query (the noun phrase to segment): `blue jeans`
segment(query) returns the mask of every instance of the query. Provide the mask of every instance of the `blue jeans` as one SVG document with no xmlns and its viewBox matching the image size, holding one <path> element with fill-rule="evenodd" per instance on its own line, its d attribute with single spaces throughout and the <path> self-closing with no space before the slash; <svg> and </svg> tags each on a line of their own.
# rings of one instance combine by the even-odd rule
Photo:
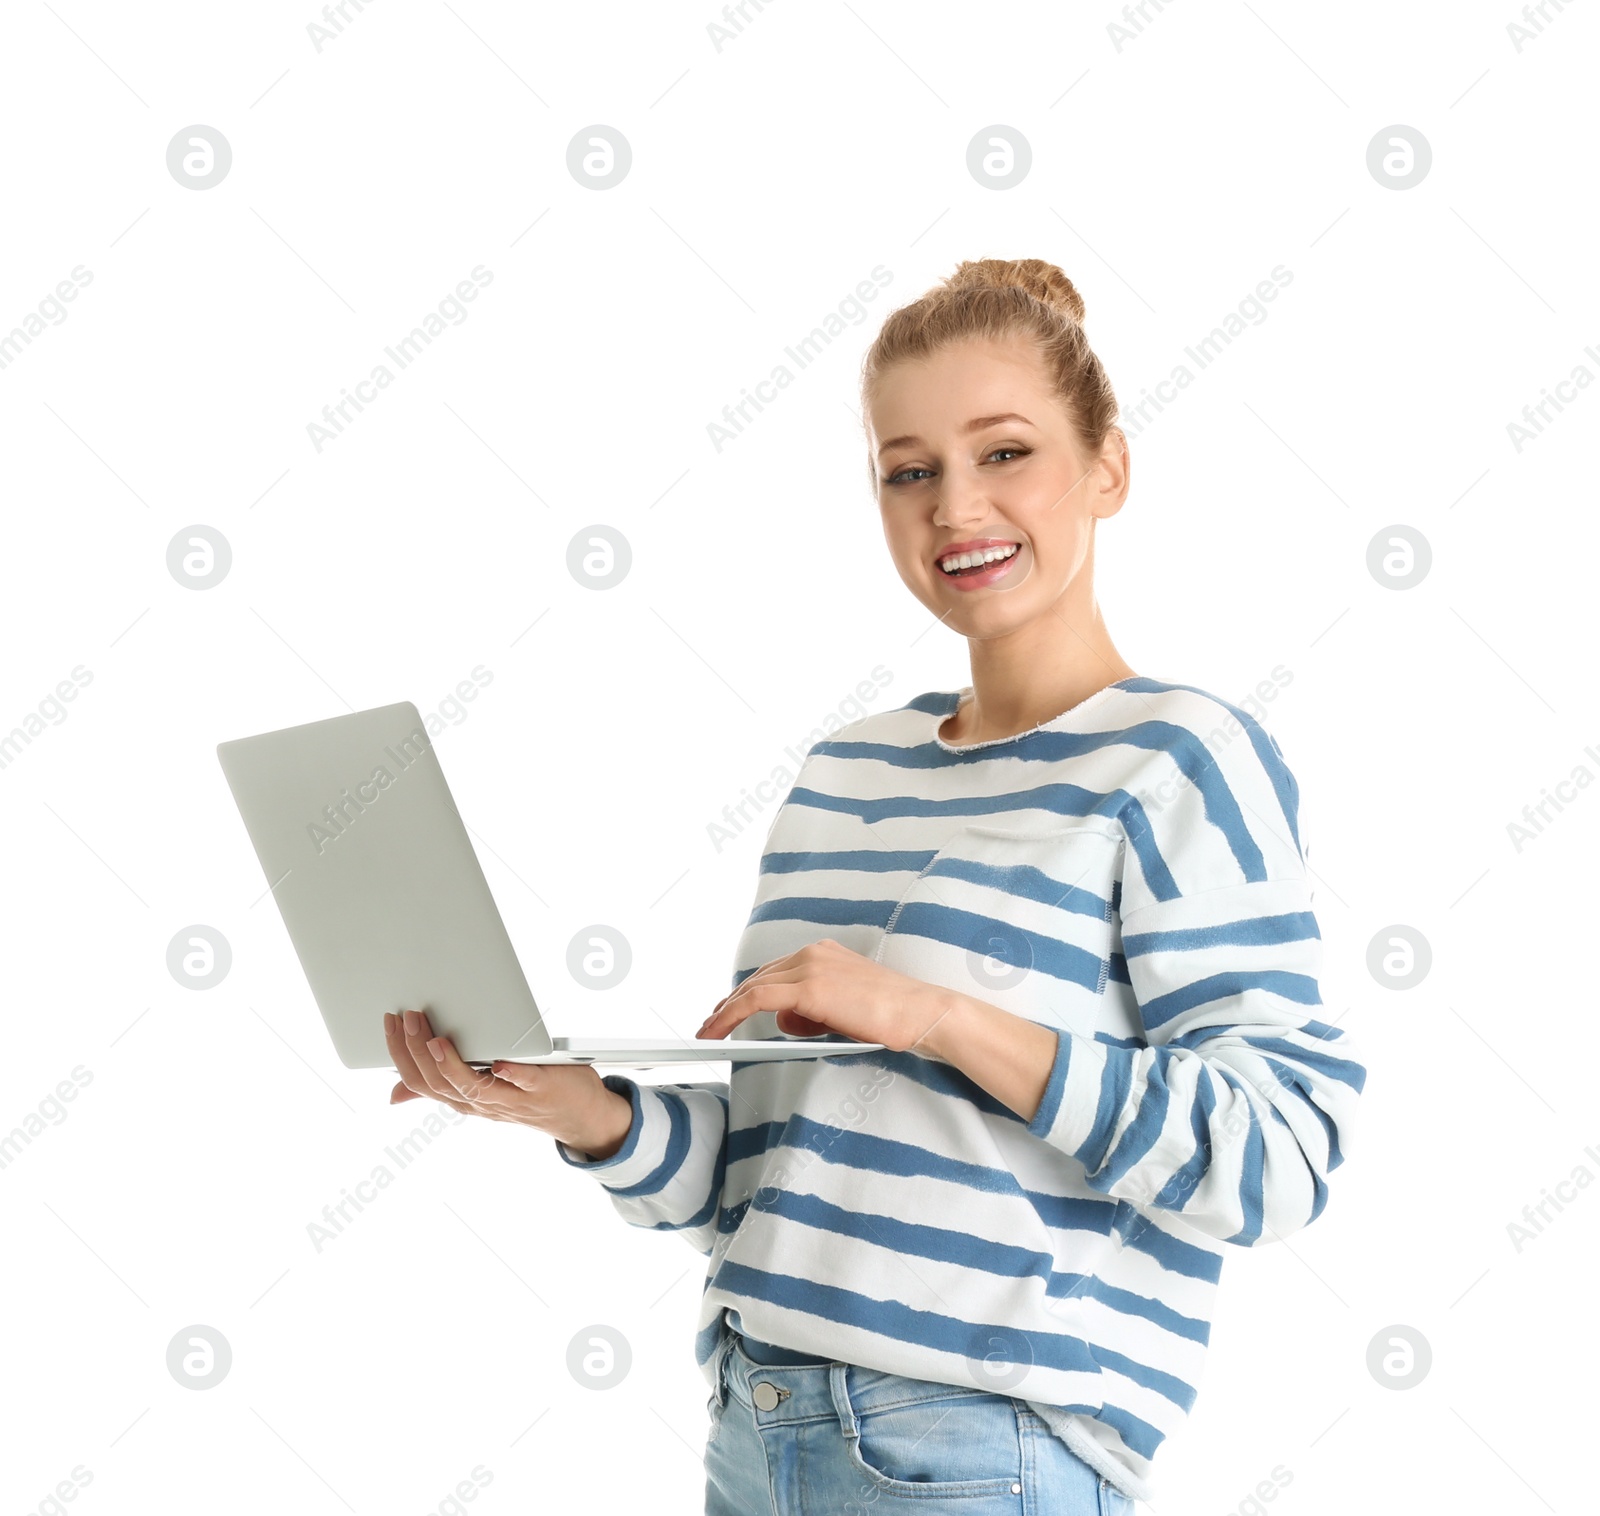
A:
<svg viewBox="0 0 1600 1516">
<path fill-rule="evenodd" d="M 725 1327 L 718 1348 L 718 1383 L 707 1404 L 711 1427 L 706 1448 L 706 1516 L 869 1516 L 904 1511 L 991 1516 L 1132 1516 L 1135 1502 L 1073 1453 L 1023 1401 L 988 1391 L 907 1378 L 842 1362 L 764 1363 L 744 1351 L 743 1339 Z M 773 1356 L 760 1343 L 751 1346 L 763 1358 Z"/>
</svg>

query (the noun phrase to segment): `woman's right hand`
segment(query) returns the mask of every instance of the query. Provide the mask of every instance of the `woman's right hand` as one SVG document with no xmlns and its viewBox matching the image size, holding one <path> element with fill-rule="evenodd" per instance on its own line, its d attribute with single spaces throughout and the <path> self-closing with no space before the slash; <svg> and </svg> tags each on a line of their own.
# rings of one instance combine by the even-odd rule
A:
<svg viewBox="0 0 1600 1516">
<path fill-rule="evenodd" d="M 391 1094 L 391 1105 L 427 1095 L 465 1113 L 534 1127 L 560 1140 L 575 1152 L 599 1160 L 613 1155 L 625 1140 L 633 1120 L 630 1101 L 606 1087 L 592 1065 L 536 1065 L 497 1061 L 490 1072 L 481 1072 L 464 1063 L 448 1038 L 435 1038 L 424 1012 L 410 1011 L 384 1015 L 385 1036 L 392 1060 L 402 1079 Z"/>
</svg>

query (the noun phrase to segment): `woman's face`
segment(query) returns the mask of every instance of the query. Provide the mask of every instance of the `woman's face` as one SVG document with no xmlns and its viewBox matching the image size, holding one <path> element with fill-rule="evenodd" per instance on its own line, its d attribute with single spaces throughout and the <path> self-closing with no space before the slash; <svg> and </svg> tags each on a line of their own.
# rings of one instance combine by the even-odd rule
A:
<svg viewBox="0 0 1600 1516">
<path fill-rule="evenodd" d="M 948 346 L 926 360 L 899 364 L 884 373 L 867 417 L 869 442 L 876 461 L 879 501 L 886 541 L 902 581 L 935 616 L 963 635 L 989 637 L 1013 630 L 1054 609 L 1075 585 L 1086 609 L 1092 597 L 1093 520 L 1116 513 L 1127 493 L 1128 467 L 1122 437 L 1113 429 L 1100 456 L 1087 457 L 1031 343 L 968 341 Z M 1010 559 L 952 577 L 939 564 L 966 543 L 971 554 L 1013 548 Z"/>
</svg>

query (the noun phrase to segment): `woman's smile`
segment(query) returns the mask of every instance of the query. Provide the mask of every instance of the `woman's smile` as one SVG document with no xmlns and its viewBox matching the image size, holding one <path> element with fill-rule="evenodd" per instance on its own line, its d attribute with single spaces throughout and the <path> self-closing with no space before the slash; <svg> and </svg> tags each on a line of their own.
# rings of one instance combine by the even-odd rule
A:
<svg viewBox="0 0 1600 1516">
<path fill-rule="evenodd" d="M 1008 556 L 979 566 L 975 565 L 950 573 L 940 566 L 941 560 L 935 561 L 935 575 L 956 591 L 969 592 L 994 585 L 1010 576 L 1019 576 L 1022 562 L 1027 551 L 1025 544 L 1017 543 L 1015 551 Z M 982 556 L 976 550 L 973 556 Z"/>
</svg>

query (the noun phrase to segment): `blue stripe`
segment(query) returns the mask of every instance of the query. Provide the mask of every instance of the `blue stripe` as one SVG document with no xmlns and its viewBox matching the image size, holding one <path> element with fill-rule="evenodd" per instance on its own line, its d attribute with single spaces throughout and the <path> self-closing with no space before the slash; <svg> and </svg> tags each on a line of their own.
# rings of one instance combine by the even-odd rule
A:
<svg viewBox="0 0 1600 1516">
<path fill-rule="evenodd" d="M 1090 1131 L 1074 1152 L 1090 1173 L 1090 1182 L 1104 1188 L 1093 1176 L 1100 1169 L 1118 1117 L 1128 1100 L 1131 1093 L 1134 1050 L 1108 1049 L 1102 1071 L 1094 1121 Z"/>
<path fill-rule="evenodd" d="M 728 1131 L 728 1098 L 719 1091 L 716 1098 L 722 1101 L 722 1124 L 723 1138 L 722 1147 L 717 1147 L 717 1163 L 713 1164 L 710 1176 L 710 1189 L 705 1203 L 683 1225 L 687 1231 L 704 1226 L 717 1212 L 718 1207 L 722 1206 L 722 1192 L 723 1182 L 728 1176 L 728 1141 L 725 1136 Z"/>
<path fill-rule="evenodd" d="M 1096 1183 L 1107 1188 L 1117 1183 L 1153 1149 L 1164 1128 L 1171 1102 L 1171 1092 L 1167 1082 L 1166 1066 L 1172 1056 L 1166 1047 L 1153 1049 L 1154 1055 L 1146 1075 L 1145 1088 L 1134 1116 L 1103 1165 L 1097 1165 Z M 1107 1082 L 1102 1079 L 1102 1096 Z"/>
<path fill-rule="evenodd" d="M 1217 1103 L 1207 1070 L 1197 1084 L 1196 1099 L 1190 1110 L 1190 1125 L 1193 1152 L 1189 1160 L 1172 1174 L 1151 1203 L 1156 1208 L 1171 1211 L 1179 1217 L 1210 1163 L 1209 1128 Z M 1129 1230 L 1140 1236 L 1158 1232 L 1152 1223 L 1137 1212 Z M 1095 1185 L 1096 1179 L 1091 1175 L 1088 1182 Z"/>
<path fill-rule="evenodd" d="M 953 714 L 959 703 L 959 692 L 925 692 L 908 701 L 898 709 L 943 716 Z"/>
<path fill-rule="evenodd" d="M 1129 1203 L 1118 1201 L 1115 1228 L 1122 1241 L 1123 1246 L 1143 1253 L 1164 1269 L 1215 1286 L 1221 1278 L 1222 1260 L 1220 1252 L 1174 1237 L 1157 1226 L 1143 1213 Z"/>
<path fill-rule="evenodd" d="M 937 855 L 937 849 L 907 851 L 880 848 L 861 850 L 770 852 L 762 856 L 759 870 L 761 874 L 818 871 L 890 872 L 906 870 L 919 874 Z"/>
<path fill-rule="evenodd" d="M 611 1195 L 618 1198 L 636 1198 L 656 1193 L 668 1183 L 682 1163 L 690 1144 L 691 1122 L 687 1106 L 680 1096 L 665 1086 L 656 1086 L 656 1092 L 666 1105 L 669 1118 L 669 1135 L 664 1155 L 657 1167 L 643 1179 L 630 1186 L 605 1186 Z"/>
<path fill-rule="evenodd" d="M 1107 1403 L 1102 1405 L 1094 1414 L 1096 1419 L 1113 1429 L 1130 1450 L 1147 1460 L 1152 1459 L 1167 1435 L 1133 1413 L 1115 1405 Z"/>
<path fill-rule="evenodd" d="M 1209 699 L 1230 713 L 1245 731 L 1260 762 L 1269 777 L 1297 850 L 1302 852 L 1297 821 L 1299 793 L 1297 783 L 1285 763 L 1278 743 L 1249 714 L 1208 692 L 1186 684 L 1177 684 L 1136 677 L 1124 682 L 1132 693 L 1160 693 L 1170 690 L 1180 690 Z"/>
<path fill-rule="evenodd" d="M 1142 1003 L 1139 1008 L 1142 1022 L 1147 1030 L 1153 1030 L 1187 1011 L 1242 995 L 1253 990 L 1263 990 L 1299 1004 L 1318 1006 L 1322 1005 L 1316 977 L 1279 970 L 1225 972 L 1209 975 Z"/>
<path fill-rule="evenodd" d="M 1264 1219 L 1264 1138 L 1255 1106 L 1248 1098 L 1237 1075 L 1230 1070 L 1221 1069 L 1217 1076 L 1234 1088 L 1249 1115 L 1249 1124 L 1245 1139 L 1240 1181 L 1240 1198 L 1243 1223 L 1240 1230 L 1226 1241 L 1250 1247 L 1261 1237 Z"/>
<path fill-rule="evenodd" d="M 1275 1037 L 1259 1037 L 1246 1033 L 1240 1040 L 1253 1049 L 1265 1052 L 1275 1052 L 1292 1061 L 1302 1069 L 1310 1069 L 1350 1087 L 1358 1093 L 1364 1089 L 1367 1071 L 1363 1065 L 1355 1061 L 1339 1058 Z M 1311 1090 L 1304 1080 L 1297 1078 L 1295 1082 L 1309 1098 Z M 1198 1033 L 1189 1033 L 1173 1039 L 1174 1043 L 1185 1041 Z"/>
<path fill-rule="evenodd" d="M 1306 1019 L 1298 1029 L 1321 1040 L 1336 1041 L 1345 1037 L 1345 1033 L 1340 1029 L 1330 1024 L 1312 1019 Z"/>
<path fill-rule="evenodd" d="M 896 913 L 890 935 L 917 937 L 1037 971 L 1057 980 L 1098 991 L 1105 961 L 1101 956 L 1062 939 L 973 912 L 928 901 L 908 901 Z"/>
<path fill-rule="evenodd" d="M 1339 1147 L 1337 1129 L 1331 1118 L 1316 1102 L 1314 1092 L 1301 1069 L 1283 1063 L 1275 1059 L 1268 1058 L 1264 1060 L 1273 1071 L 1275 1078 L 1282 1087 L 1296 1091 L 1302 1104 L 1316 1116 L 1325 1131 L 1329 1153 L 1327 1168 L 1331 1171 L 1343 1163 L 1343 1155 Z M 1322 1182 L 1312 1169 L 1317 1190 L 1322 1189 Z"/>
<path fill-rule="evenodd" d="M 1139 1317 L 1173 1334 L 1206 1346 L 1209 1341 L 1210 1323 L 1203 1319 L 1186 1316 L 1158 1299 L 1107 1284 L 1093 1275 L 1084 1277 L 1090 1282 L 1086 1293 L 1111 1310 L 1121 1315 Z M 1096 1346 L 1096 1355 L 1104 1359 L 1105 1351 Z"/>
<path fill-rule="evenodd" d="M 1064 1093 L 1070 1064 L 1072 1039 L 1071 1033 L 1058 1029 L 1056 1046 L 1040 1103 L 1026 1127 L 1030 1134 L 1045 1139 L 1054 1127 Z"/>
<path fill-rule="evenodd" d="M 1191 1409 L 1197 1397 L 1197 1389 L 1179 1376 L 1154 1369 L 1129 1356 L 1115 1351 L 1103 1345 L 1096 1345 L 1093 1350 L 1097 1359 L 1103 1367 L 1111 1369 L 1143 1387 L 1160 1395 L 1187 1411 Z"/>
<path fill-rule="evenodd" d="M 1104 922 L 1111 920 L 1110 901 L 1093 891 L 1057 880 L 1032 865 L 996 865 L 951 856 L 934 861 L 920 877 L 953 877 L 998 891 L 1019 899 L 1026 899 Z"/>
<path fill-rule="evenodd" d="M 1070 784 L 1055 783 L 991 796 L 964 796 L 943 800 L 906 796 L 877 798 L 838 797 L 795 784 L 784 803 L 854 816 L 867 825 L 894 818 L 954 818 L 1003 814 L 1032 807 L 1070 817 L 1101 817 L 1119 820 L 1139 861 L 1146 884 L 1157 901 L 1175 898 L 1181 893 L 1155 843 L 1152 829 L 1139 798 L 1123 790 L 1098 793 Z"/>
<path fill-rule="evenodd" d="M 797 921 L 838 928 L 861 927 L 882 930 L 887 924 L 896 902 L 832 897 L 785 895 L 758 904 L 752 909 L 747 924 L 777 921 Z"/>
<path fill-rule="evenodd" d="M 973 1105 L 983 1114 L 1012 1122 L 1022 1120 L 1017 1113 L 990 1094 L 954 1065 L 924 1057 L 913 1052 L 882 1049 L 865 1052 L 836 1055 L 838 1060 L 847 1060 L 850 1068 L 886 1069 L 897 1079 L 905 1079 L 956 1102 Z M 952 1111 L 949 1116 L 952 1121 L 959 1119 L 959 1113 Z M 758 1067 L 752 1063 L 744 1063 L 739 1067 Z"/>
<path fill-rule="evenodd" d="M 914 1143 L 863 1132 L 830 1127 L 794 1112 L 786 1122 L 785 1145 L 812 1151 L 829 1162 L 874 1173 L 903 1177 L 932 1177 L 986 1193 L 1022 1195 L 1022 1186 L 1011 1170 L 940 1156 Z"/>
<path fill-rule="evenodd" d="M 1203 949 L 1227 945 L 1262 946 L 1321 939 L 1314 913 L 1305 911 L 1247 918 L 1202 927 L 1124 934 L 1122 940 L 1124 955 L 1131 957 L 1157 952 Z"/>
<path fill-rule="evenodd" d="M 786 1122 L 770 1120 L 745 1127 L 730 1129 L 725 1150 L 729 1164 L 737 1163 L 749 1157 L 763 1155 L 780 1141 Z"/>
<path fill-rule="evenodd" d="M 1045 1225 L 1056 1229 L 1089 1231 L 1104 1237 L 1110 1234 L 1115 1206 L 1093 1198 L 1056 1195 L 1023 1187 L 1012 1171 L 943 1158 L 915 1144 L 860 1132 L 849 1133 L 794 1113 L 784 1122 L 768 1121 L 729 1132 L 727 1152 L 729 1164 L 763 1156 L 780 1146 L 813 1153 L 833 1164 L 870 1172 L 932 1177 L 985 1193 L 1015 1194 L 1026 1201 Z M 735 1230 L 744 1211 L 738 1206 L 724 1207 L 722 1230 Z"/>
</svg>

